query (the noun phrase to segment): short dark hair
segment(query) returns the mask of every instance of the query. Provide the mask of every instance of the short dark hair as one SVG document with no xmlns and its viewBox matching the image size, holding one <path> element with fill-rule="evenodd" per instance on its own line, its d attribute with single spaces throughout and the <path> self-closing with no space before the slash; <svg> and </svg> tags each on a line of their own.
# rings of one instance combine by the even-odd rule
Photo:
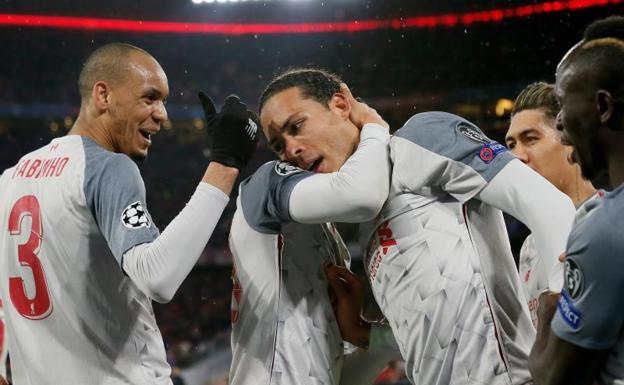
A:
<svg viewBox="0 0 624 385">
<path fill-rule="evenodd" d="M 618 15 L 614 15 L 603 19 L 596 20 L 586 27 L 583 38 L 586 41 L 594 40 L 602 38 L 610 37 L 622 40 L 624 40 L 624 17 Z"/>
<path fill-rule="evenodd" d="M 514 102 L 511 113 L 512 117 L 520 111 L 537 109 L 542 110 L 550 119 L 555 119 L 560 109 L 559 104 L 556 98 L 554 85 L 543 82 L 536 82 L 530 84 L 519 93 Z"/>
<path fill-rule="evenodd" d="M 263 92 L 259 100 L 259 111 L 261 112 L 263 107 L 267 100 L 276 94 L 289 88 L 296 87 L 300 90 L 302 98 L 310 98 L 328 107 L 329 102 L 334 94 L 340 91 L 340 86 L 342 82 L 340 77 L 326 70 L 311 68 L 295 68 L 288 70 L 273 78 Z"/>
<path fill-rule="evenodd" d="M 616 38 L 607 37 L 582 42 L 569 56 L 565 58 L 561 66 L 567 66 L 574 65 L 578 71 L 577 74 L 588 74 L 588 80 L 592 82 L 584 87 L 587 91 L 592 92 L 597 89 L 605 89 L 615 96 L 620 93 L 624 92 L 624 71 L 622 71 L 622 63 L 624 63 L 624 41 Z"/>
<path fill-rule="evenodd" d="M 122 59 L 127 58 L 132 52 L 139 52 L 152 57 L 151 55 L 141 48 L 125 43 L 109 43 L 98 48 L 90 54 L 84 63 L 78 79 L 78 85 L 81 98 L 83 101 L 89 99 L 93 85 L 98 81 L 102 80 L 113 83 L 117 82 L 124 78 L 127 71 L 127 61 Z"/>
</svg>

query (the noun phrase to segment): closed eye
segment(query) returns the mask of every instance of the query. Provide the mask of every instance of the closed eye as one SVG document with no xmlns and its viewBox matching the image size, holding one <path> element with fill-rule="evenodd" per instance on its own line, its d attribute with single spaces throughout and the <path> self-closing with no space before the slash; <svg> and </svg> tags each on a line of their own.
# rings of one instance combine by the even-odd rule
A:
<svg viewBox="0 0 624 385">
<path fill-rule="evenodd" d="M 288 125 L 287 129 L 287 133 L 292 136 L 297 135 L 302 127 L 303 127 L 305 120 L 306 119 L 300 119 Z"/>
</svg>

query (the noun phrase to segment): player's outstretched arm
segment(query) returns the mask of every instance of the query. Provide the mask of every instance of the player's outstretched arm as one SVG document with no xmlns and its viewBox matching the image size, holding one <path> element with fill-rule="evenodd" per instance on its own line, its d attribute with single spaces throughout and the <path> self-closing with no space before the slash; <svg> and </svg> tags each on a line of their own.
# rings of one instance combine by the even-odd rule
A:
<svg viewBox="0 0 624 385">
<path fill-rule="evenodd" d="M 292 190 L 289 203 L 290 216 L 296 221 L 302 223 L 317 223 L 331 221 L 356 223 L 372 220 L 379 212 L 388 196 L 390 167 L 388 153 L 389 132 L 388 125 L 373 108 L 355 99 L 346 85 L 342 83 L 341 92 L 350 106 L 350 121 L 360 129 L 360 142 L 356 150 L 337 173 L 318 174 L 300 181 Z"/>
<path fill-rule="evenodd" d="M 226 98 L 223 109 L 217 114 L 213 102 L 203 93 L 199 94 L 206 116 L 210 142 L 210 163 L 202 180 L 186 206 L 154 241 L 136 246 L 124 253 L 122 265 L 125 272 L 141 290 L 158 302 L 169 302 L 200 256 L 229 200 L 228 196 L 241 169 L 246 166 L 254 152 L 258 137 L 256 118 L 240 100 L 237 96 L 232 95 Z"/>
<path fill-rule="evenodd" d="M 558 258 L 565 250 L 566 243 L 572 227 L 575 211 L 571 200 L 544 178 L 515 158 L 507 164 L 483 189 L 477 196 L 477 198 L 500 209 L 524 223 L 531 231 L 536 243 L 539 255 L 543 257 L 549 269 L 549 286 L 551 290 L 560 291 L 562 286 L 562 266 Z"/>
</svg>

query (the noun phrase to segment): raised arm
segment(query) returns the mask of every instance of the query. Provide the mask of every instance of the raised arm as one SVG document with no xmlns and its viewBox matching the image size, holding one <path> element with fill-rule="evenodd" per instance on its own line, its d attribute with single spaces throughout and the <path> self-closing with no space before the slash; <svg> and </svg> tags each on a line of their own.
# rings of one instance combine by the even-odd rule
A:
<svg viewBox="0 0 624 385">
<path fill-rule="evenodd" d="M 351 106 L 350 119 L 357 127 L 361 128 L 359 145 L 356 150 L 345 163 L 338 172 L 326 174 L 316 174 L 299 182 L 292 190 L 289 206 L 290 215 L 294 221 L 302 223 L 317 223 L 329 221 L 358 223 L 373 219 L 380 211 L 388 195 L 390 167 L 388 153 L 389 132 L 387 124 L 374 109 L 362 102 L 355 100 L 347 86 L 343 83 L 341 90 Z"/>
<path fill-rule="evenodd" d="M 223 211 L 229 200 L 228 196 L 241 168 L 246 166 L 254 151 L 258 136 L 257 125 L 252 115 L 238 98 L 233 96 L 228 97 L 221 112 L 217 113 L 211 100 L 200 92 L 200 97 L 207 117 L 211 151 L 211 162 L 196 190 L 184 209 L 171 222 L 161 234 L 151 239 L 140 240 L 119 247 L 113 246 L 117 256 L 123 252 L 120 262 L 124 271 L 141 290 L 157 302 L 169 302 L 198 259 L 210 238 Z M 115 243 L 114 231 L 109 243 Z"/>
</svg>

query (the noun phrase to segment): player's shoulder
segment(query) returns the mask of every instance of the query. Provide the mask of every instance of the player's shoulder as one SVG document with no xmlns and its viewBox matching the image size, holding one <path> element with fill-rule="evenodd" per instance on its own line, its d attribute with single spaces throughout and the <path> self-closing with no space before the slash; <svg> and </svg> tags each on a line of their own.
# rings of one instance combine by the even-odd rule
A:
<svg viewBox="0 0 624 385">
<path fill-rule="evenodd" d="M 415 114 L 408 121 L 395 133 L 395 137 L 405 138 L 416 143 L 425 145 L 431 141 L 439 140 L 444 137 L 453 138 L 459 135 L 477 143 L 483 144 L 492 142 L 476 125 L 466 119 L 451 113 L 439 111 L 432 111 Z"/>
<path fill-rule="evenodd" d="M 135 177 L 139 174 L 139 169 L 135 162 L 128 156 L 122 153 L 116 153 L 108 150 L 86 137 L 82 137 L 85 154 L 85 170 L 87 177 L 98 176 L 102 174 L 108 174 L 122 178 L 127 175 Z"/>
<path fill-rule="evenodd" d="M 241 194 L 254 189 L 256 193 L 261 191 L 270 190 L 286 180 L 297 180 L 301 177 L 312 175 L 311 173 L 287 162 L 275 160 L 276 161 L 269 161 L 261 166 L 249 177 L 241 183 Z"/>
<path fill-rule="evenodd" d="M 602 199 L 593 201 L 588 208 L 589 212 L 586 218 L 575 225 L 569 237 L 567 254 L 574 257 L 587 254 L 588 263 L 605 264 L 605 258 L 619 264 L 624 267 L 624 258 L 620 257 L 624 254 L 624 184 L 610 193 L 606 194 Z"/>
<path fill-rule="evenodd" d="M 251 227 L 260 232 L 267 233 L 280 232 L 281 224 L 291 220 L 288 207 L 290 195 L 295 185 L 301 180 L 313 174 L 287 162 L 281 161 L 270 161 L 258 168 L 255 173 L 243 181 L 240 186 L 240 205 L 246 220 Z"/>
</svg>

